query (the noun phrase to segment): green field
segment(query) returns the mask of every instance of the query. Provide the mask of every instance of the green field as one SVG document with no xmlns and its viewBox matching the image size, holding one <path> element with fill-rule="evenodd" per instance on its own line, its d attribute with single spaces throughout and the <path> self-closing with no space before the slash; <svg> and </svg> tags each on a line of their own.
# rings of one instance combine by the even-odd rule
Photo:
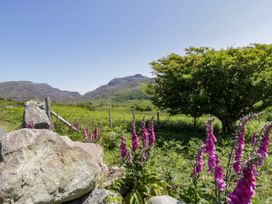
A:
<svg viewBox="0 0 272 204">
<path fill-rule="evenodd" d="M 154 155 L 148 164 L 149 168 L 161 174 L 164 180 L 166 180 L 171 187 L 173 191 L 170 195 L 180 198 L 182 189 L 187 190 L 191 183 L 191 176 L 197 150 L 199 144 L 201 144 L 205 137 L 205 122 L 209 116 L 198 118 L 195 125 L 193 118 L 183 115 L 170 116 L 166 113 L 160 110 L 160 120 L 159 125 L 157 119 L 157 111 L 152 107 L 150 111 L 145 111 L 135 110 L 135 116 L 138 126 L 138 134 L 140 137 L 140 128 L 139 124 L 144 115 L 147 121 L 153 116 L 155 116 L 156 142 L 156 147 L 152 155 Z M 79 124 L 84 127 L 93 129 L 96 123 L 101 131 L 101 138 L 99 142 L 104 148 L 104 159 L 106 164 L 110 166 L 115 165 L 121 165 L 121 160 L 119 154 L 119 147 L 121 132 L 127 137 L 127 143 L 131 143 L 130 123 L 132 120 L 132 114 L 130 105 L 120 103 L 112 107 L 112 121 L 113 129 L 109 125 L 109 109 L 107 106 L 95 105 L 90 108 L 77 105 L 71 105 L 53 104 L 51 109 L 61 116 L 74 124 Z M 6 131 L 10 131 L 21 128 L 23 113 L 23 105 L 20 103 L 0 101 L 0 124 Z M 272 158 L 268 157 L 264 164 L 259 171 L 257 186 L 257 193 L 252 202 L 261 204 L 269 202 L 270 197 L 272 203 Z M 232 142 L 228 136 L 223 137 L 220 133 L 221 124 L 217 119 L 215 122 L 215 134 L 218 139 L 217 146 L 217 150 L 220 154 L 223 166 L 226 166 L 228 153 L 229 154 Z M 252 133 L 259 129 L 268 121 L 272 119 L 272 107 L 267 109 L 260 119 L 252 122 L 247 126 L 246 137 L 248 143 L 250 143 Z M 74 132 L 60 122 L 54 119 L 55 127 L 55 131 L 62 135 L 67 135 L 73 140 L 83 141 L 83 134 Z M 201 175 L 199 186 L 201 186 L 201 194 L 208 195 L 213 189 L 212 178 L 204 171 Z M 249 154 L 250 145 L 246 146 L 245 155 Z M 137 104 L 138 102 L 133 101 L 129 104 Z M 231 186 L 228 190 L 232 190 Z M 206 198 L 212 203 L 210 199 Z"/>
</svg>

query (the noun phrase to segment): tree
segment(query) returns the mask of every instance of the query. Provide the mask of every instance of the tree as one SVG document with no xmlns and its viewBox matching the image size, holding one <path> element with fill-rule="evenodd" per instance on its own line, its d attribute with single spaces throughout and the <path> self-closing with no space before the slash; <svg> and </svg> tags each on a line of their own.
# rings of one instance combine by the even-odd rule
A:
<svg viewBox="0 0 272 204">
<path fill-rule="evenodd" d="M 268 45 L 262 44 L 254 44 L 245 47 L 216 50 L 211 48 L 187 48 L 185 56 L 180 56 L 176 54 L 172 54 L 151 63 L 155 77 L 153 84 L 149 86 L 149 91 L 153 104 L 160 108 L 166 109 L 171 114 L 176 114 L 181 113 L 193 116 L 195 118 L 205 114 L 212 114 L 218 117 L 222 123 L 224 133 L 230 133 L 237 120 L 250 112 L 259 111 L 264 109 L 272 104 L 272 44 Z"/>
</svg>

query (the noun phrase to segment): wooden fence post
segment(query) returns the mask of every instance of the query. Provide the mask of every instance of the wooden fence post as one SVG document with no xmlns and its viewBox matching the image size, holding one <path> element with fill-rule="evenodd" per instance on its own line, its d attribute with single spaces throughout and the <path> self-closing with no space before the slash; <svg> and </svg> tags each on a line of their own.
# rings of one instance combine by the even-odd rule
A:
<svg viewBox="0 0 272 204">
<path fill-rule="evenodd" d="M 133 108 L 132 110 L 132 117 L 134 121 L 135 119 L 135 112 Z"/>
<path fill-rule="evenodd" d="M 112 110 L 113 109 L 109 108 L 109 125 L 111 129 L 112 127 Z"/>
<path fill-rule="evenodd" d="M 50 122 L 50 129 L 53 129 L 53 123 L 51 115 L 51 102 L 50 97 L 46 97 L 45 99 L 46 107 L 46 112 Z"/>
</svg>

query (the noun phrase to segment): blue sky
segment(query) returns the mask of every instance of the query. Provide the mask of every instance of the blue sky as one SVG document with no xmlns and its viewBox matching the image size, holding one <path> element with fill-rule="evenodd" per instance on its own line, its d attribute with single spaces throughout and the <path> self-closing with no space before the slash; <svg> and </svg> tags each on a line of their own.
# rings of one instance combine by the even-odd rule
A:
<svg viewBox="0 0 272 204">
<path fill-rule="evenodd" d="M 185 0 L 68 0 L 9 0 L 0 2 L 0 81 L 27 80 L 38 82 L 45 82 L 55 87 L 66 90 L 78 91 L 82 93 L 92 90 L 115 77 L 121 77 L 138 73 L 151 76 L 152 70 L 148 63 L 174 52 L 180 54 L 184 54 L 184 48 L 191 46 L 208 46 L 218 48 L 224 48 L 232 46 L 243 46 L 252 43 L 272 43 L 272 0 L 266 0 Z"/>
</svg>

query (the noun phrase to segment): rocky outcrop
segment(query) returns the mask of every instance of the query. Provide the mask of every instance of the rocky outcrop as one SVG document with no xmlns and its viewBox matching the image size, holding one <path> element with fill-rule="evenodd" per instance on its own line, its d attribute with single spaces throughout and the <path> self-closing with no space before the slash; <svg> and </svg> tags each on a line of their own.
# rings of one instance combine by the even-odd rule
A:
<svg viewBox="0 0 272 204">
<path fill-rule="evenodd" d="M 61 203 L 79 198 L 94 190 L 100 178 L 101 167 L 103 160 L 103 149 L 97 144 L 74 142 L 65 136 L 61 136 L 51 131 L 43 129 L 21 129 L 9 133 L 0 138 L 0 204 L 7 204 L 13 203 L 18 204 L 25 204 L 40 203 L 47 204 Z"/>
<path fill-rule="evenodd" d="M 184 202 L 176 200 L 176 199 L 170 196 L 165 195 L 163 196 L 155 196 L 151 198 L 148 200 L 148 204 L 185 204 Z"/>
<path fill-rule="evenodd" d="M 46 113 L 45 109 L 39 108 L 41 107 L 45 107 L 45 104 L 40 102 L 34 101 L 33 100 L 25 103 L 25 107 L 23 121 L 23 125 L 24 127 L 28 127 L 40 129 L 49 129 L 50 127 L 50 121 L 47 114 Z"/>
</svg>

